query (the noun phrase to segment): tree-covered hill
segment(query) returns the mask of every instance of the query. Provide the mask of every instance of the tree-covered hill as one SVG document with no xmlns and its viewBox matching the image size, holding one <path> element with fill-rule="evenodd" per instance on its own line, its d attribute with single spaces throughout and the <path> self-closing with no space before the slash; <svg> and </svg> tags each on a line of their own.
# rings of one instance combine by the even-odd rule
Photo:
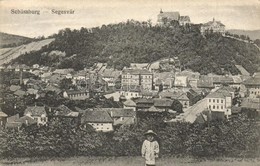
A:
<svg viewBox="0 0 260 166">
<path fill-rule="evenodd" d="M 0 32 L 0 48 L 12 47 L 17 46 L 24 44 L 26 44 L 33 41 L 33 39 L 31 38 L 15 35 L 4 33 Z"/>
<path fill-rule="evenodd" d="M 48 46 L 43 47 L 40 51 L 30 53 L 19 57 L 13 62 L 23 63 L 29 65 L 38 64 L 52 66 L 56 66 L 60 68 L 72 68 L 79 70 L 91 66 L 96 62 L 106 62 L 110 66 L 121 70 L 125 66 L 129 66 L 130 63 L 152 62 L 167 57 L 179 57 L 183 68 L 188 68 L 203 74 L 212 73 L 222 74 L 227 71 L 236 74 L 239 72 L 234 65 L 240 64 L 252 74 L 260 65 L 260 51 L 254 45 L 228 38 L 226 38 L 219 34 L 209 34 L 202 36 L 199 31 L 200 25 L 180 26 L 174 22 L 171 27 L 165 27 L 151 26 L 150 22 L 140 22 L 131 20 L 123 23 L 105 25 L 91 29 L 83 28 L 76 30 L 65 29 L 52 36 L 56 39 Z M 65 57 L 48 53 L 55 50 L 67 53 Z"/>
</svg>

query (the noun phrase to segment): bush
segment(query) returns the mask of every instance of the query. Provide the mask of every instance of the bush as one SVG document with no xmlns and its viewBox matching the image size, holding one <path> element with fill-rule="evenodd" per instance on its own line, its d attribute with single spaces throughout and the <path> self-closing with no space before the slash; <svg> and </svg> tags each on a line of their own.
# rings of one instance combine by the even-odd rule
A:
<svg viewBox="0 0 260 166">
<path fill-rule="evenodd" d="M 165 124 L 162 117 L 157 118 L 153 117 L 141 120 L 137 125 L 127 126 L 123 126 L 110 133 L 95 132 L 91 126 L 83 129 L 78 126 L 73 126 L 69 125 L 68 120 L 57 120 L 49 122 L 48 126 L 38 127 L 26 127 L 19 131 L 5 130 L 0 130 L 0 156 L 7 157 L 58 156 L 91 155 L 100 156 L 133 156 L 140 155 L 141 146 L 144 139 L 143 133 L 149 129 L 153 129 L 158 135 L 157 139 L 160 145 L 160 154 L 168 156 L 183 156 L 212 157 L 224 156 L 229 157 L 260 157 L 260 132 L 259 125 L 256 121 L 248 119 L 243 116 L 226 121 L 213 121 L 206 124 L 199 124 L 179 123 Z"/>
</svg>

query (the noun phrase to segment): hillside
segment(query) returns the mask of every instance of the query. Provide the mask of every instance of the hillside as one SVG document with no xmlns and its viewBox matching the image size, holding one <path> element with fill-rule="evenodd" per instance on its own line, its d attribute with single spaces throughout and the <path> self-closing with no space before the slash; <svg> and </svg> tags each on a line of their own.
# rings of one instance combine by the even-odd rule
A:
<svg viewBox="0 0 260 166">
<path fill-rule="evenodd" d="M 242 35 L 249 36 L 249 38 L 253 40 L 260 39 L 260 30 L 244 30 L 232 29 L 230 30 L 226 30 L 229 32 L 233 34 Z"/>
<path fill-rule="evenodd" d="M 39 41 L 38 41 L 23 45 L 15 47 L 9 48 L 4 48 L 0 49 L 0 65 L 9 63 L 12 60 L 20 56 L 21 55 L 32 52 L 33 51 L 37 51 L 41 49 L 42 47 L 47 45 L 53 41 L 55 39 L 47 39 Z"/>
<path fill-rule="evenodd" d="M 174 24 L 173 27 L 153 27 L 147 22 L 140 22 L 131 20 L 117 24 L 104 25 L 101 27 L 92 28 L 91 30 L 84 28 L 77 30 L 64 29 L 54 36 L 55 40 L 49 45 L 44 47 L 40 50 L 29 54 L 23 55 L 13 62 L 23 63 L 31 66 L 36 63 L 51 66 L 56 66 L 60 68 L 73 68 L 77 70 L 92 66 L 96 62 L 107 62 L 108 66 L 120 69 L 133 63 L 149 63 L 167 57 L 179 57 L 181 62 L 182 68 L 188 68 L 203 74 L 211 73 L 222 74 L 226 72 L 230 72 L 237 75 L 239 72 L 235 65 L 241 65 L 252 74 L 260 66 L 260 53 L 258 49 L 251 44 L 235 40 L 230 38 L 226 38 L 219 34 L 209 34 L 204 37 L 199 32 L 200 25 L 193 25 L 184 27 Z M 60 51 L 66 54 L 64 57 L 48 54 L 53 51 Z"/>
<path fill-rule="evenodd" d="M 31 38 L 15 35 L 4 33 L 0 32 L 0 48 L 12 47 L 17 46 L 31 42 L 33 39 Z"/>
</svg>

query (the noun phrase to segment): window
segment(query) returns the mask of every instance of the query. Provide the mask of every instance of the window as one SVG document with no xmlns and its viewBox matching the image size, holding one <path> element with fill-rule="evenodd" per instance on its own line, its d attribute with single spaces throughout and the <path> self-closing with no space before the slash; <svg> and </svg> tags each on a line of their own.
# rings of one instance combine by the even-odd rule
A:
<svg viewBox="0 0 260 166">
<path fill-rule="evenodd" d="M 223 100 L 221 100 L 221 103 L 223 103 Z"/>
<path fill-rule="evenodd" d="M 217 109 L 219 109 L 219 106 L 217 106 Z"/>
<path fill-rule="evenodd" d="M 213 109 L 215 109 L 215 105 L 213 105 Z"/>
<path fill-rule="evenodd" d="M 215 101 L 215 99 L 213 99 L 213 104 Z"/>
<path fill-rule="evenodd" d="M 219 100 L 217 98 L 217 103 L 219 103 Z"/>
<path fill-rule="evenodd" d="M 223 106 L 221 106 L 221 109 L 223 109 Z"/>
<path fill-rule="evenodd" d="M 209 102 L 211 102 L 211 99 L 209 99 Z"/>
<path fill-rule="evenodd" d="M 209 109 L 211 109 L 211 105 L 209 105 Z"/>
</svg>

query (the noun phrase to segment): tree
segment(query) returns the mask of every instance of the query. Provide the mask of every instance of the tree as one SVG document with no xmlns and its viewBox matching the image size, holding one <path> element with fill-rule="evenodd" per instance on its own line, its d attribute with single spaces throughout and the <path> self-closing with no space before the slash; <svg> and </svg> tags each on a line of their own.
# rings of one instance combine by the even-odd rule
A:
<svg viewBox="0 0 260 166">
<path fill-rule="evenodd" d="M 72 80 L 67 78 L 65 78 L 61 80 L 59 85 L 61 89 L 66 90 L 71 89 L 69 88 L 73 87 Z"/>
</svg>

